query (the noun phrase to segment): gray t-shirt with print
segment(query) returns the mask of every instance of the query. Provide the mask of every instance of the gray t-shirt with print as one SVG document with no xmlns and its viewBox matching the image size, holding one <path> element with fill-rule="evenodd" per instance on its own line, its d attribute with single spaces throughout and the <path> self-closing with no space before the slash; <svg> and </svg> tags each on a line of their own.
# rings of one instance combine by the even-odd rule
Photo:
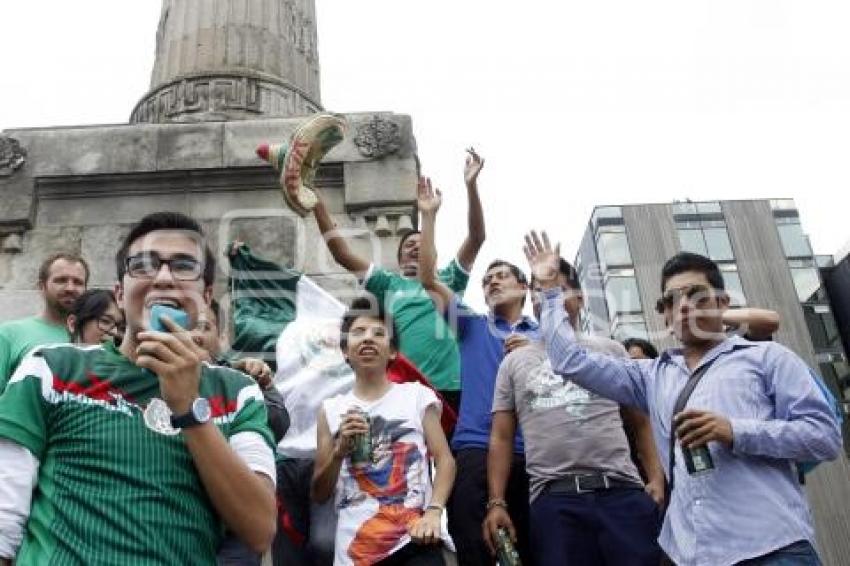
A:
<svg viewBox="0 0 850 566">
<path fill-rule="evenodd" d="M 590 392 L 554 373 L 542 344 L 534 344 L 516 350 L 505 357 L 500 367 L 497 379 L 492 411 L 515 411 L 525 442 L 526 468 L 530 478 L 530 497 L 532 501 L 540 495 L 548 481 L 559 479 L 570 473 L 605 473 L 614 478 L 641 483 L 640 476 L 630 456 L 630 450 L 617 403 Z M 580 336 L 578 342 L 587 349 L 619 357 L 628 357 L 621 344 L 607 338 Z"/>
</svg>

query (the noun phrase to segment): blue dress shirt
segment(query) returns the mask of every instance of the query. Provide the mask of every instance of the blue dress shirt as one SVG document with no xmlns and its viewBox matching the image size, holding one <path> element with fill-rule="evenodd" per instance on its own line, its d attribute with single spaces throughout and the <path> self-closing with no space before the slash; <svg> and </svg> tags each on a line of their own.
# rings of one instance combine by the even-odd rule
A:
<svg viewBox="0 0 850 566">
<path fill-rule="evenodd" d="M 715 469 L 691 477 L 685 467 L 680 446 L 676 444 L 675 485 L 658 542 L 675 564 L 720 566 L 767 554 L 799 540 L 815 541 L 810 510 L 797 477 L 795 461 L 836 459 L 841 449 L 841 432 L 825 397 L 810 376 L 807 365 L 791 351 L 773 342 L 752 343 L 739 337 L 728 338 L 706 353 L 697 367 L 713 361 L 685 406 L 713 412 L 729 419 L 733 433 L 732 449 L 718 442 L 708 443 Z M 579 347 L 564 308 L 560 288 L 546 291 L 540 328 L 554 371 L 587 389 L 623 404 L 635 405 L 649 414 L 659 456 L 667 474 L 672 413 L 676 400 L 692 372 L 688 369 L 681 349 L 668 350 L 655 360 L 627 360 L 598 354 Z"/>
</svg>

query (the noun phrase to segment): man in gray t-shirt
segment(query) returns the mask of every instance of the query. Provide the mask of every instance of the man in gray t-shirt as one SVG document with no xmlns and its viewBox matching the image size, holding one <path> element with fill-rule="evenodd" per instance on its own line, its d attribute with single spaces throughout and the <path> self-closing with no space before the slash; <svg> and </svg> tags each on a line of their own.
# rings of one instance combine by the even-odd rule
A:
<svg viewBox="0 0 850 566">
<path fill-rule="evenodd" d="M 543 346 L 537 343 L 514 351 L 506 357 L 499 369 L 492 412 L 506 411 L 514 413 L 526 439 L 526 467 L 530 477 L 530 500 L 535 500 L 543 491 L 546 484 L 572 474 L 602 474 L 637 487 L 642 487 L 641 478 L 630 456 L 630 450 L 617 403 L 592 393 L 554 374 Z M 585 336 L 578 341 L 588 349 L 620 357 L 628 357 L 622 346 L 610 339 Z"/>
<path fill-rule="evenodd" d="M 656 540 L 659 531 L 661 515 L 656 504 L 646 492 L 637 469 L 633 463 L 618 404 L 594 394 L 554 373 L 542 344 L 532 344 L 512 351 L 502 362 L 496 382 L 488 463 L 488 482 L 492 500 L 484 525 L 485 535 L 493 542 L 498 527 L 512 528 L 509 516 L 496 495 L 503 493 L 510 464 L 510 445 L 517 423 L 521 426 L 525 444 L 526 467 L 530 480 L 530 520 L 531 542 L 538 565 L 592 564 L 629 565 L 658 565 L 661 555 Z M 583 301 L 574 268 L 562 259 L 560 279 L 566 293 L 565 308 L 577 325 Z M 579 340 L 586 348 L 624 358 L 628 355 L 621 345 L 607 338 L 584 336 Z M 539 308 L 535 296 L 535 312 Z"/>
</svg>

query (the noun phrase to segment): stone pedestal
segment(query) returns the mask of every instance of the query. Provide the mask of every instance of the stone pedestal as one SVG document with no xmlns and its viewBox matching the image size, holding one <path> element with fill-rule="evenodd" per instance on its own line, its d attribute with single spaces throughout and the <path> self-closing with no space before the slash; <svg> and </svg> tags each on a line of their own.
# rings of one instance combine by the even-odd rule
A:
<svg viewBox="0 0 850 566">
<path fill-rule="evenodd" d="M 91 286 L 111 287 L 116 280 L 115 251 L 130 225 L 151 211 L 170 210 L 188 214 L 202 221 L 214 249 L 221 250 L 232 237 L 247 241 L 258 254 L 306 273 L 330 290 L 353 289 L 356 281 L 330 258 L 313 218 L 302 219 L 284 206 L 276 173 L 253 153 L 261 141 L 286 141 L 301 119 L 269 119 L 261 120 L 183 124 L 153 124 L 10 130 L 1 134 L 9 151 L 9 165 L 0 171 L 0 322 L 38 311 L 40 303 L 36 289 L 37 267 L 44 258 L 59 249 L 81 253 L 92 265 Z M 416 163 L 410 117 L 389 113 L 347 114 L 351 126 L 347 138 L 328 155 L 319 170 L 318 183 L 339 226 L 353 236 L 355 249 L 382 265 L 395 267 L 398 237 L 415 222 Z M 221 260 L 216 296 L 225 294 L 227 261 Z"/>
</svg>

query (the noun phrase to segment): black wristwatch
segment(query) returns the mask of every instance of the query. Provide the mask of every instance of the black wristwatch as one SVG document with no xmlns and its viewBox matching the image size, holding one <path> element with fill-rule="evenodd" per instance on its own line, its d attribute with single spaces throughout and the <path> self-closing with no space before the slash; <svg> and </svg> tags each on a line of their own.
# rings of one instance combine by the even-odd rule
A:
<svg viewBox="0 0 850 566">
<path fill-rule="evenodd" d="M 202 397 L 194 399 L 188 412 L 180 416 L 170 415 L 171 427 L 178 429 L 183 429 L 205 424 L 211 419 L 211 408 L 208 400 Z"/>
</svg>

